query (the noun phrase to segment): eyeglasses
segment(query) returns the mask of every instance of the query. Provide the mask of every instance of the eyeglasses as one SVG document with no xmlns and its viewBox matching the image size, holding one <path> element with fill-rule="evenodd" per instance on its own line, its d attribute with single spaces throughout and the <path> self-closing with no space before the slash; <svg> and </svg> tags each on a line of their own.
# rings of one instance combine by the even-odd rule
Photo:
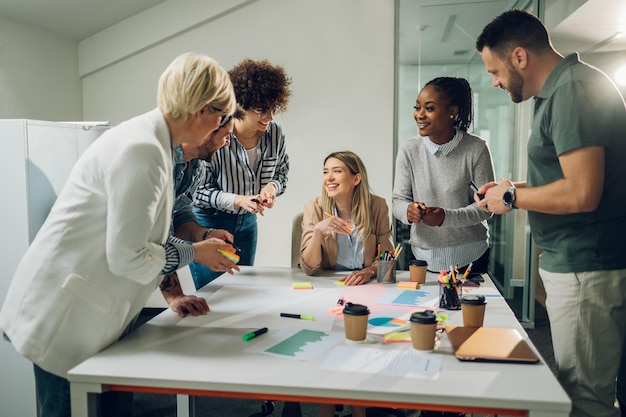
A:
<svg viewBox="0 0 626 417">
<path fill-rule="evenodd" d="M 264 110 L 262 109 L 250 109 L 258 115 L 260 119 L 261 119 L 269 117 L 273 117 L 275 113 L 275 109 Z"/>
<path fill-rule="evenodd" d="M 214 106 L 210 105 L 211 109 L 216 113 L 223 113 L 220 118 L 218 129 L 223 127 L 229 123 L 232 120 L 233 116 L 232 114 L 224 114 L 222 109 L 220 109 Z"/>
<path fill-rule="evenodd" d="M 218 129 L 220 129 L 224 127 L 232 121 L 233 117 L 233 115 L 222 115 L 220 121 L 220 125 L 219 123 Z"/>
</svg>

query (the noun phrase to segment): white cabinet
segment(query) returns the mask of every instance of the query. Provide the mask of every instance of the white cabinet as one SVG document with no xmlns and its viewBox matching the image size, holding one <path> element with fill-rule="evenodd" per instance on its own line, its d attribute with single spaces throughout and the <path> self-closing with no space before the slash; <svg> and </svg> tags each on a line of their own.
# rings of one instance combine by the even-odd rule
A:
<svg viewBox="0 0 626 417">
<path fill-rule="evenodd" d="M 16 119 L 0 120 L 0 193 L 1 199 L 0 226 L 3 236 L 0 240 L 0 259 L 2 266 L 0 277 L 0 303 L 3 303 L 15 270 L 21 258 L 42 224 L 80 154 L 100 135 L 105 131 L 107 127 L 85 124 L 63 123 Z M 8 342 L 0 339 L 0 400 L 3 415 L 11 416 L 36 417 L 35 391 L 32 364 L 15 352 Z"/>
</svg>

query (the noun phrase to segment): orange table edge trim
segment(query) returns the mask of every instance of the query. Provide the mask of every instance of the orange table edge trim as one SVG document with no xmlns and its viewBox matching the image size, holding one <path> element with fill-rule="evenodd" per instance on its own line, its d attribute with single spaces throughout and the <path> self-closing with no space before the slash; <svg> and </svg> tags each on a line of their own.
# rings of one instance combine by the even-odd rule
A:
<svg viewBox="0 0 626 417">
<path fill-rule="evenodd" d="M 245 393 L 222 391 L 215 391 L 153 387 L 133 386 L 111 384 L 113 385 L 102 385 L 112 391 L 137 392 L 160 394 L 177 394 L 193 396 L 211 396 L 216 397 L 267 400 L 272 400 L 290 402 L 303 402 L 316 403 L 335 404 L 338 399 L 307 396 L 302 396 L 275 394 L 249 393 Z M 528 415 L 527 410 L 513 409 L 507 409 L 480 407 L 470 407 L 443 405 L 387 402 L 383 401 L 359 400 L 348 400 L 342 399 L 341 401 L 347 405 L 380 407 L 387 408 L 397 408 L 452 412 L 467 412 L 483 414 L 492 414 L 519 417 L 523 417 Z"/>
</svg>

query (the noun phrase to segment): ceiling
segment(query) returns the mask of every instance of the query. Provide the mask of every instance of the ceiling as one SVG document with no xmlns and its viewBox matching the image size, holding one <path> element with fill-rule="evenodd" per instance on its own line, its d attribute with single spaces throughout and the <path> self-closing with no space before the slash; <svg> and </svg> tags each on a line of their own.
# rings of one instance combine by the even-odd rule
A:
<svg viewBox="0 0 626 417">
<path fill-rule="evenodd" d="M 484 26 L 496 15 L 513 7 L 523 7 L 529 0 L 401 0 L 399 54 L 402 63 L 464 63 L 476 57 L 474 50 L 475 39 Z M 161 0 L 0 0 L 0 16 L 6 19 L 39 27 L 75 41 L 81 41 L 123 20 L 166 1 Z M 589 0 L 550 30 L 554 44 L 561 53 L 568 53 L 573 51 L 592 52 L 626 51 L 626 36 L 620 39 L 610 40 L 617 33 L 626 31 L 626 0 Z M 560 3 L 571 6 L 585 1 L 545 0 L 547 15 L 551 7 Z"/>
<path fill-rule="evenodd" d="M 400 0 L 399 55 L 401 63 L 410 64 L 463 64 L 478 58 L 475 48 L 475 42 L 483 27 L 499 14 L 512 8 L 524 8 L 530 1 L 524 0 Z M 626 34 L 626 0 L 584 0 L 570 1 L 544 0 L 546 17 L 554 47 L 564 54 L 575 52 L 597 52 L 626 51 L 626 36 L 619 38 L 615 34 L 622 33 Z M 575 8 L 574 5 L 582 3 L 581 7 Z M 569 14 L 565 19 L 558 16 Z M 574 10 L 561 10 L 567 8 Z"/>
<path fill-rule="evenodd" d="M 123 20 L 166 1 L 167 0 L 0 0 L 0 17 L 17 22 L 32 25 L 75 41 L 80 41 L 113 25 Z"/>
</svg>

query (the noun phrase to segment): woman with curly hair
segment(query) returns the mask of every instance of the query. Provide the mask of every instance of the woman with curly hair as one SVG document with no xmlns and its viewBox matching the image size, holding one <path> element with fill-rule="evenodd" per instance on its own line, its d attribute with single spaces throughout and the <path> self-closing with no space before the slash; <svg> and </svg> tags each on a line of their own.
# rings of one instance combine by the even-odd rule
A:
<svg viewBox="0 0 626 417">
<path fill-rule="evenodd" d="M 203 184 L 199 185 L 194 195 L 194 212 L 200 224 L 205 227 L 228 230 L 234 237 L 234 242 L 240 249 L 240 265 L 254 265 L 258 231 L 256 214 L 264 215 L 264 209 L 273 207 L 277 196 L 284 193 L 288 181 L 289 159 L 286 151 L 284 131 L 273 119 L 275 114 L 285 111 L 291 95 L 290 85 L 291 81 L 284 68 L 264 60 L 245 59 L 229 71 L 238 104 L 246 111 L 243 119 L 236 121 L 229 143 L 218 151 L 211 162 L 206 163 Z M 192 263 L 190 268 L 196 288 L 200 288 L 223 273 L 214 272 L 198 263 Z"/>
</svg>

